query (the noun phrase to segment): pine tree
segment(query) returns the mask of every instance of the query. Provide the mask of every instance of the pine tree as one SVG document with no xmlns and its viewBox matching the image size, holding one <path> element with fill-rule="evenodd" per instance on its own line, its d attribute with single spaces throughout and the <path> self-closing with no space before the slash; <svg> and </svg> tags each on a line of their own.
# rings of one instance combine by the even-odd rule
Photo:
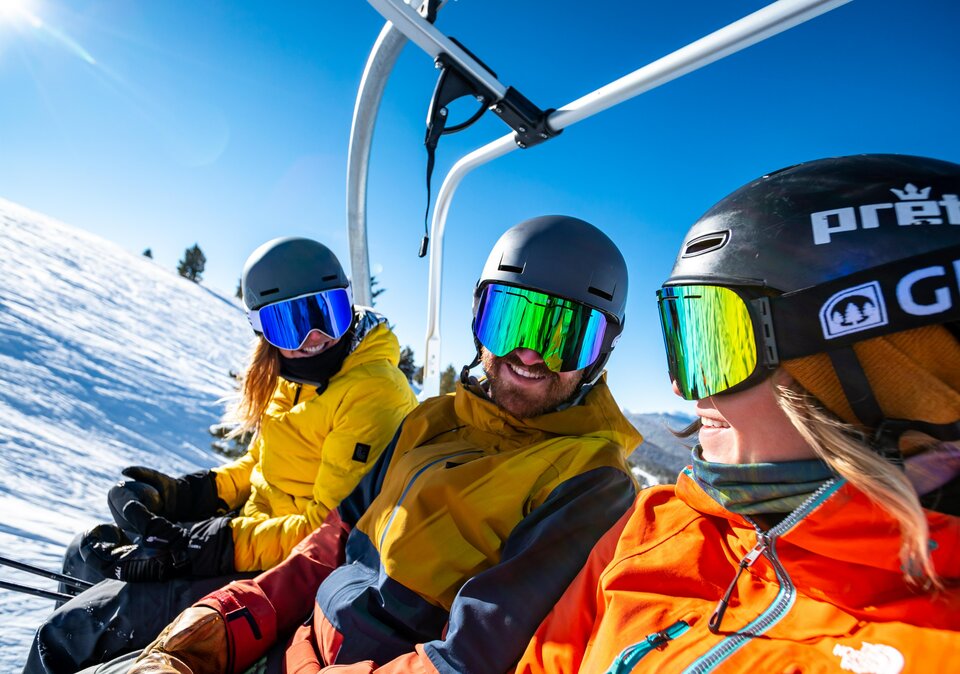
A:
<svg viewBox="0 0 960 674">
<path fill-rule="evenodd" d="M 196 242 L 193 247 L 185 249 L 184 259 L 180 260 L 178 266 L 178 273 L 183 277 L 195 282 L 199 282 L 202 278 L 202 273 L 205 267 L 206 258 Z"/>
<path fill-rule="evenodd" d="M 401 351 L 398 367 L 404 374 L 409 381 L 412 381 L 418 369 L 414 361 L 414 352 L 409 346 L 405 346 Z"/>
<path fill-rule="evenodd" d="M 455 391 L 455 386 L 457 379 L 457 374 L 452 364 L 451 364 L 440 374 L 440 382 L 439 391 L 441 395 Z"/>
<path fill-rule="evenodd" d="M 238 279 L 237 286 L 235 293 L 236 298 L 242 300 L 243 293 L 242 292 L 242 279 Z"/>
<path fill-rule="evenodd" d="M 371 275 L 370 281 L 371 295 L 371 306 L 375 306 L 376 302 L 375 301 L 377 297 L 387 290 L 384 288 L 375 289 L 379 283 L 375 275 Z"/>
<path fill-rule="evenodd" d="M 141 255 L 148 258 L 153 259 L 152 249 L 150 248 L 146 248 Z"/>
</svg>

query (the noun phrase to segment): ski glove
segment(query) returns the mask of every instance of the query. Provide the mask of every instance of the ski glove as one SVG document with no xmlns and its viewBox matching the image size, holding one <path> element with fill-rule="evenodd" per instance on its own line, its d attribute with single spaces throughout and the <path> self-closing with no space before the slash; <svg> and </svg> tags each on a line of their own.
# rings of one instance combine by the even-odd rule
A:
<svg viewBox="0 0 960 674">
<path fill-rule="evenodd" d="M 153 513 L 175 522 L 194 522 L 227 512 L 227 505 L 217 496 L 216 479 L 213 471 L 202 471 L 174 478 L 155 470 L 140 466 L 131 466 L 123 469 L 122 474 L 139 483 L 147 485 L 157 491 L 159 496 L 159 507 L 142 499 L 143 489 L 135 487 L 130 482 L 121 482 L 112 489 L 107 499 L 118 525 L 125 529 L 125 523 L 120 521 L 117 514 L 122 514 L 124 506 L 131 500 L 140 500 Z"/>
<path fill-rule="evenodd" d="M 216 576 L 234 572 L 233 540 L 229 517 L 217 517 L 190 524 L 177 524 L 152 513 L 139 501 L 130 501 L 124 507 L 122 514 L 138 535 L 133 545 L 111 547 L 104 551 L 109 556 L 108 571 L 105 575 L 128 582 L 164 581 L 185 575 Z"/>
<path fill-rule="evenodd" d="M 187 609 L 162 631 L 155 641 L 146 647 L 129 670 L 130 674 L 223 674 L 228 671 L 228 638 L 227 629 L 222 615 L 211 607 L 195 606 Z"/>
</svg>

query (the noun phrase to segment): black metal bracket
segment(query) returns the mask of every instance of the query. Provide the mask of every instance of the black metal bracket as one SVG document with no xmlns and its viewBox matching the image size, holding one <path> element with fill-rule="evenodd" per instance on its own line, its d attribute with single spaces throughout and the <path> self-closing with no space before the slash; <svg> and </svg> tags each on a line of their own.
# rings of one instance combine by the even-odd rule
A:
<svg viewBox="0 0 960 674">
<path fill-rule="evenodd" d="M 520 148 L 528 148 L 541 143 L 560 134 L 562 130 L 553 130 L 549 125 L 547 119 L 554 109 L 542 110 L 513 87 L 508 87 L 505 97 L 493 105 L 492 110 L 496 114 L 515 131 L 515 141 Z"/>
</svg>

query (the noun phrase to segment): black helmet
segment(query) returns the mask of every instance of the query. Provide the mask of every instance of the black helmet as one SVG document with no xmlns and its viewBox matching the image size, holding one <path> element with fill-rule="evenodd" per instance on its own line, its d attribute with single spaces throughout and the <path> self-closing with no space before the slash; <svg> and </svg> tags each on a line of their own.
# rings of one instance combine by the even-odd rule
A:
<svg viewBox="0 0 960 674">
<path fill-rule="evenodd" d="M 513 226 L 502 235 L 492 249 L 475 288 L 473 312 L 476 320 L 479 299 L 485 286 L 497 283 L 533 290 L 573 301 L 602 312 L 607 320 L 604 342 L 598 359 L 589 368 L 584 379 L 585 383 L 592 383 L 599 376 L 623 329 L 628 282 L 626 263 L 617 246 L 600 230 L 587 222 L 570 216 L 552 215 L 530 219 Z"/>
<path fill-rule="evenodd" d="M 673 319 L 664 307 L 683 293 L 683 286 L 720 286 L 735 289 L 750 309 L 758 355 L 756 371 L 736 386 L 744 386 L 787 360 L 818 354 L 828 354 L 856 417 L 866 426 L 886 434 L 885 420 L 852 345 L 872 338 L 930 325 L 955 323 L 960 315 L 960 164 L 914 156 L 874 154 L 823 159 L 796 165 L 756 179 L 715 204 L 687 233 L 672 272 L 661 291 L 661 316 L 666 330 Z M 692 387 L 704 384 L 705 361 L 676 370 L 679 350 L 670 340 L 680 333 L 675 331 L 666 341 L 672 368 L 688 377 Z M 934 429 L 928 424 L 923 430 L 931 435 L 956 434 L 954 427 Z M 720 393 L 725 383 L 712 372 Z M 687 298 L 698 297 L 694 289 L 687 289 Z"/>
<path fill-rule="evenodd" d="M 727 196 L 700 218 L 687 233 L 670 277 L 664 285 L 703 283 L 761 286 L 780 292 L 794 291 L 868 269 L 960 243 L 960 165 L 935 159 L 902 155 L 872 154 L 814 160 L 763 176 Z"/>
<path fill-rule="evenodd" d="M 248 312 L 275 302 L 329 289 L 350 287 L 347 276 L 335 255 L 325 246 L 311 239 L 296 237 L 276 238 L 263 244 L 249 256 L 244 266 L 241 278 L 242 298 Z"/>
</svg>

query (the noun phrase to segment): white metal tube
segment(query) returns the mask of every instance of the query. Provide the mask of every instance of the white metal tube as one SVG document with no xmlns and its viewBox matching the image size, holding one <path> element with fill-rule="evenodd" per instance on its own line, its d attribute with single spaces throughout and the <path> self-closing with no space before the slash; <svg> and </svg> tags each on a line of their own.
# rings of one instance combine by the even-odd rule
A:
<svg viewBox="0 0 960 674">
<path fill-rule="evenodd" d="M 849 2 L 851 0 L 779 0 L 770 5 L 653 62 L 557 110 L 548 117 L 548 123 L 554 130 L 560 130 L 622 102 L 711 63 Z M 431 258 L 429 282 L 424 384 L 421 397 L 436 395 L 439 391 L 440 333 L 440 287 L 442 276 L 443 237 L 446 219 L 454 192 L 468 172 L 517 148 L 512 132 L 464 156 L 451 168 L 438 193 L 431 226 Z"/>
<path fill-rule="evenodd" d="M 348 154 L 346 203 L 348 238 L 350 253 L 353 299 L 357 305 L 370 306 L 372 302 L 372 294 L 368 247 L 366 208 L 369 159 L 376 120 L 385 87 L 400 52 L 408 40 L 388 22 L 381 31 L 368 58 L 359 88 L 354 110 Z"/>
<path fill-rule="evenodd" d="M 506 95 L 506 87 L 474 58 L 422 17 L 419 12 L 403 0 L 367 0 L 371 5 L 386 19 L 429 55 L 435 59 L 441 52 L 451 58 L 477 81 L 494 94 L 498 101 Z"/>
<path fill-rule="evenodd" d="M 553 129 L 560 130 L 622 102 L 700 68 L 847 3 L 852 0 L 779 0 L 751 14 L 570 103 L 551 114 L 547 121 Z"/>
</svg>

